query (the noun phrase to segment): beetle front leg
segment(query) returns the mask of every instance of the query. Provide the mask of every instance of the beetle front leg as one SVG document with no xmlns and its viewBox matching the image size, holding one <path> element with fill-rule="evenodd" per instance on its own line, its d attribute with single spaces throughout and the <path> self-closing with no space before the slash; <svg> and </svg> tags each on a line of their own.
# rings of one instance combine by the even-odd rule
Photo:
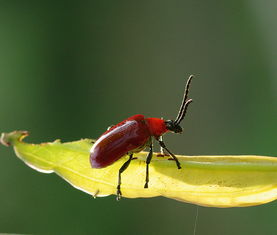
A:
<svg viewBox="0 0 277 235">
<path fill-rule="evenodd" d="M 176 156 L 172 153 L 171 152 L 165 145 L 163 141 L 159 139 L 157 139 L 157 140 L 162 148 L 164 149 L 172 156 L 176 163 L 178 169 L 181 169 L 181 165 Z"/>
<path fill-rule="evenodd" d="M 160 147 L 160 154 L 164 156 L 165 154 L 164 149 L 161 145 Z M 163 138 L 161 135 L 159 138 L 160 139 L 158 140 L 163 142 Z"/>
<path fill-rule="evenodd" d="M 122 196 L 121 187 L 121 173 L 125 171 L 128 167 L 132 159 L 133 155 L 134 154 L 130 154 L 129 157 L 129 159 L 123 164 L 119 170 L 118 179 L 117 194 L 117 198 L 115 199 L 120 200 L 121 196 Z"/>
<path fill-rule="evenodd" d="M 149 165 L 151 161 L 153 154 L 153 144 L 151 139 L 150 142 L 150 147 L 149 145 L 150 149 L 148 155 L 146 159 L 146 178 L 144 188 L 148 188 L 149 176 Z"/>
</svg>

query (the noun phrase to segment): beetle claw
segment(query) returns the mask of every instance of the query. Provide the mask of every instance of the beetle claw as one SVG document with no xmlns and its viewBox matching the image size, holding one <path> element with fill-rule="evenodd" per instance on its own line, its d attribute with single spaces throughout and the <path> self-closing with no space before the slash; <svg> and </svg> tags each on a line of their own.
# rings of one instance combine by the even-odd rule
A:
<svg viewBox="0 0 277 235">
<path fill-rule="evenodd" d="M 117 189 L 117 195 L 116 200 L 119 201 L 121 199 L 122 195 L 120 188 L 120 186 L 118 186 Z"/>
<path fill-rule="evenodd" d="M 122 196 L 121 192 L 117 192 L 117 196 L 116 199 L 118 202 L 121 198 L 121 194 Z"/>
</svg>

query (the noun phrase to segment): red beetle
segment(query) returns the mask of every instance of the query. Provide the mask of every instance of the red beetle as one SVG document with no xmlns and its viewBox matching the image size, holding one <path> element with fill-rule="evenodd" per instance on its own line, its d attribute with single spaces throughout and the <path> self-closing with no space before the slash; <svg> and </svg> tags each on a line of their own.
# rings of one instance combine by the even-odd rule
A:
<svg viewBox="0 0 277 235">
<path fill-rule="evenodd" d="M 129 155 L 129 159 L 125 162 L 119 170 L 117 190 L 117 199 L 119 200 L 122 194 L 120 189 L 121 183 L 121 174 L 129 165 L 133 157 L 133 153 L 139 152 L 147 147 L 151 148 L 146 159 L 146 180 L 144 188 L 148 188 L 149 176 L 149 165 L 151 161 L 153 152 L 153 147 L 152 138 L 156 139 L 159 143 L 162 150 L 165 149 L 172 157 L 175 161 L 178 169 L 182 168 L 177 158 L 165 145 L 162 139 L 162 135 L 170 131 L 176 133 L 181 133 L 182 129 L 180 123 L 183 119 L 186 113 L 188 105 L 192 102 L 192 99 L 187 99 L 188 97 L 189 86 L 193 76 L 191 75 L 187 81 L 181 106 L 178 114 L 175 120 L 165 120 L 158 118 L 146 118 L 142 115 L 138 114 L 128 118 L 118 124 L 111 127 L 97 139 L 90 151 L 90 161 L 92 168 L 103 168 L 110 165 L 125 155 Z"/>
</svg>

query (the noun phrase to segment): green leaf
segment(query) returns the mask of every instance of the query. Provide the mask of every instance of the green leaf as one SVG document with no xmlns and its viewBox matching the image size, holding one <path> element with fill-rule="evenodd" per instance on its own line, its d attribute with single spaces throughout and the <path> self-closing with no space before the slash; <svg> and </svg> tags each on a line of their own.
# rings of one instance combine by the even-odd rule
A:
<svg viewBox="0 0 277 235">
<path fill-rule="evenodd" d="M 169 161 L 167 157 L 158 157 L 154 154 L 150 167 L 150 180 L 148 189 L 144 189 L 145 177 L 145 164 L 146 152 L 141 152 L 134 155 L 137 159 L 133 160 L 128 168 L 122 175 L 122 189 L 123 197 L 133 198 L 162 196 L 186 202 L 204 206 L 217 207 L 233 207 L 252 206 L 266 203 L 277 199 L 277 158 L 273 157 L 257 156 L 177 156 L 183 168 L 178 171 L 174 161 Z M 25 131 L 16 131 L 9 133 L 3 133 L 1 139 L 1 143 L 8 146 L 12 145 L 17 156 L 21 159 L 29 166 L 43 173 L 50 173 L 55 172 L 73 186 L 96 197 L 111 195 L 116 193 L 116 189 L 118 176 L 118 170 L 127 159 L 126 155 L 110 166 L 102 169 L 92 169 L 89 160 L 89 152 L 93 141 L 89 139 L 84 139 L 72 142 L 62 143 L 58 140 L 51 143 L 33 144 L 26 143 L 21 140 L 29 134 Z"/>
</svg>

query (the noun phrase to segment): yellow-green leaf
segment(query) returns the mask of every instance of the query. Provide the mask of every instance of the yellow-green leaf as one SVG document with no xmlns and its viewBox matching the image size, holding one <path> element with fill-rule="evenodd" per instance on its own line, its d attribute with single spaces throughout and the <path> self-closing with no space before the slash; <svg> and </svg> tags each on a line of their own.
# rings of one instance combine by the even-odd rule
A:
<svg viewBox="0 0 277 235">
<path fill-rule="evenodd" d="M 177 156 L 183 168 L 178 171 L 174 161 L 169 161 L 167 157 L 158 157 L 154 154 L 150 167 L 150 180 L 148 189 L 143 188 L 145 181 L 145 164 L 146 152 L 142 152 L 135 155 L 137 159 L 133 160 L 128 168 L 122 175 L 122 189 L 123 197 L 133 198 L 162 196 L 182 201 L 210 207 L 237 207 L 258 205 L 272 201 L 277 199 L 277 158 L 273 157 L 257 156 Z M 127 156 L 122 158 L 118 161 L 110 166 L 102 169 L 92 169 L 89 162 L 89 152 L 93 141 L 89 139 L 83 139 L 78 141 L 63 143 L 59 141 L 55 141 L 51 143 L 31 144 L 21 141 L 28 133 L 24 131 L 17 131 L 9 133 L 3 133 L 1 139 L 1 143 L 5 145 L 13 145 L 17 156 L 21 159 L 29 166 L 41 172 L 48 173 L 55 172 L 73 186 L 96 197 L 110 195 L 116 193 L 116 189 L 118 176 L 118 170 L 127 159 Z"/>
</svg>

